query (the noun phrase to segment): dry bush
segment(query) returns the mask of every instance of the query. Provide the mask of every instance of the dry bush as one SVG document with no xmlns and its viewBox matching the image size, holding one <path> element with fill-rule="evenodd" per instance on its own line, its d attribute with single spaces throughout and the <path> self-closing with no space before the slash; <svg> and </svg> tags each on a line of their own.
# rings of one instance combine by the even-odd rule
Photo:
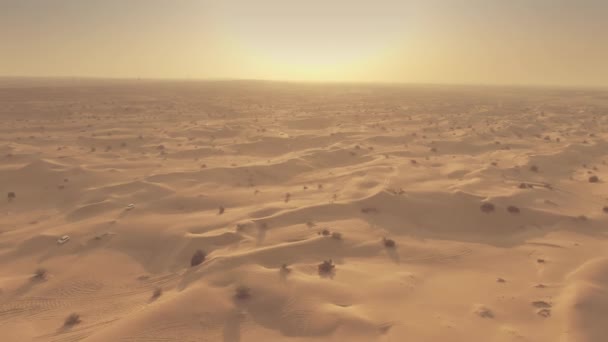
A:
<svg viewBox="0 0 608 342">
<path fill-rule="evenodd" d="M 225 208 L 222 206 L 221 205 L 218 209 L 218 214 L 220 215 L 224 213 L 225 212 Z"/>
<path fill-rule="evenodd" d="M 191 266 L 195 266 L 199 265 L 204 262 L 204 261 L 206 258 L 206 253 L 203 251 L 199 249 L 193 255 L 191 259 Z"/>
<path fill-rule="evenodd" d="M 384 237 L 383 240 L 383 245 L 387 248 L 395 248 L 396 246 L 396 242 L 394 240 Z"/>
<path fill-rule="evenodd" d="M 152 295 L 152 299 L 156 299 L 160 297 L 163 293 L 163 292 L 162 288 L 158 287 L 159 288 L 155 288 Z"/>
<path fill-rule="evenodd" d="M 525 189 L 529 188 L 529 185 L 525 183 L 520 183 L 519 188 L 521 189 Z"/>
<path fill-rule="evenodd" d="M 336 240 L 342 240 L 342 234 L 338 232 L 333 232 L 331 235 L 332 238 Z"/>
<path fill-rule="evenodd" d="M 285 275 L 291 273 L 292 269 L 286 264 L 282 264 L 280 269 L 280 273 Z"/>
<path fill-rule="evenodd" d="M 593 175 L 589 177 L 588 181 L 591 183 L 597 183 L 599 182 L 599 178 L 595 175 Z"/>
<path fill-rule="evenodd" d="M 13 200 L 17 197 L 16 196 L 15 192 L 8 192 L 7 197 L 8 201 L 12 201 Z"/>
<path fill-rule="evenodd" d="M 480 210 L 485 213 L 489 213 L 494 211 L 495 210 L 495 206 L 491 203 L 488 202 L 484 203 L 480 206 Z"/>
<path fill-rule="evenodd" d="M 603 208 L 603 212 L 606 213 L 608 213 L 608 206 L 604 206 Z"/>
<path fill-rule="evenodd" d="M 367 208 L 363 208 L 362 207 L 361 212 L 366 214 L 373 213 L 377 213 L 378 211 L 378 209 L 370 207 L 365 207 Z"/>
<path fill-rule="evenodd" d="M 234 297 L 239 300 L 245 300 L 250 298 L 251 296 L 251 289 L 245 286 L 240 286 L 236 288 Z"/>
<path fill-rule="evenodd" d="M 331 234 L 329 230 L 327 229 L 323 229 L 320 233 L 320 235 L 325 236 L 329 236 Z"/>
<path fill-rule="evenodd" d="M 536 165 L 532 165 L 530 168 L 530 171 L 534 172 L 538 172 L 539 170 L 539 169 Z"/>
<path fill-rule="evenodd" d="M 318 270 L 319 274 L 324 275 L 330 274 L 334 271 L 335 267 L 332 260 L 330 259 L 324 261 L 318 265 Z"/>
<path fill-rule="evenodd" d="M 47 276 L 47 270 L 43 268 L 37 268 L 33 276 L 33 279 L 38 280 L 45 280 Z"/>
<path fill-rule="evenodd" d="M 514 206 L 508 206 L 507 209 L 508 212 L 513 214 L 517 214 L 520 213 L 520 209 L 518 207 Z"/>
<path fill-rule="evenodd" d="M 80 315 L 76 313 L 72 313 L 65 319 L 64 324 L 65 327 L 70 327 L 75 325 L 81 323 Z"/>
</svg>

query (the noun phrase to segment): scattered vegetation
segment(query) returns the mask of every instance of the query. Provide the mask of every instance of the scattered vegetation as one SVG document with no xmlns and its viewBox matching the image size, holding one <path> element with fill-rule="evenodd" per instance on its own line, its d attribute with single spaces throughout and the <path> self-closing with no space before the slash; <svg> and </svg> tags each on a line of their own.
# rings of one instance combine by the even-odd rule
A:
<svg viewBox="0 0 608 342">
<path fill-rule="evenodd" d="M 603 208 L 603 212 L 608 214 L 608 206 L 604 206 Z"/>
<path fill-rule="evenodd" d="M 225 212 L 225 208 L 222 206 L 220 206 L 218 210 L 218 214 L 221 215 Z"/>
<path fill-rule="evenodd" d="M 485 213 L 489 213 L 494 211 L 495 210 L 495 206 L 492 203 L 486 202 L 487 203 L 483 203 L 480 207 L 481 211 Z"/>
<path fill-rule="evenodd" d="M 70 327 L 78 324 L 81 323 L 80 315 L 76 313 L 72 313 L 65 319 L 64 324 L 65 327 Z"/>
<path fill-rule="evenodd" d="M 531 184 L 524 183 L 520 183 L 519 187 L 520 189 L 524 189 L 533 188 L 533 185 Z"/>
<path fill-rule="evenodd" d="M 245 300 L 250 298 L 251 296 L 251 289 L 245 286 L 238 286 L 235 291 L 235 296 L 234 294 L 235 299 L 240 300 Z"/>
<path fill-rule="evenodd" d="M 361 209 L 361 212 L 366 214 L 373 213 L 377 213 L 378 211 L 378 209 L 371 207 L 366 207 Z"/>
<path fill-rule="evenodd" d="M 156 299 L 160 297 L 163 293 L 163 292 L 162 288 L 158 287 L 154 289 L 151 299 Z"/>
<path fill-rule="evenodd" d="M 599 182 L 599 178 L 595 175 L 593 175 L 589 177 L 588 181 L 591 183 L 597 183 Z"/>
<path fill-rule="evenodd" d="M 520 213 L 520 209 L 518 207 L 514 206 L 508 206 L 507 209 L 508 212 L 513 214 L 517 214 Z"/>
<path fill-rule="evenodd" d="M 387 248 L 395 248 L 396 246 L 396 242 L 394 240 L 384 237 L 383 240 L 383 245 Z"/>
<path fill-rule="evenodd" d="M 36 280 L 45 280 L 47 276 L 47 270 L 43 268 L 39 268 L 34 272 L 33 279 Z"/>
<path fill-rule="evenodd" d="M 206 253 L 203 251 L 199 249 L 193 255 L 191 259 L 191 265 L 192 267 L 197 266 L 204 262 L 206 258 Z"/>
<path fill-rule="evenodd" d="M 323 229 L 320 233 L 320 235 L 325 236 L 329 236 L 331 234 L 329 230 L 325 228 L 326 229 Z"/>
<path fill-rule="evenodd" d="M 333 232 L 331 235 L 332 238 L 336 240 L 342 240 L 342 234 L 338 232 Z"/>
<path fill-rule="evenodd" d="M 318 265 L 318 270 L 319 274 L 324 275 L 326 275 L 330 274 L 334 271 L 335 267 L 332 260 L 330 259 L 324 261 Z"/>
<path fill-rule="evenodd" d="M 7 197 L 8 201 L 12 201 L 13 200 L 17 197 L 16 196 L 15 192 L 8 192 Z"/>
<path fill-rule="evenodd" d="M 530 168 L 530 171 L 533 172 L 538 172 L 539 170 L 539 169 L 536 165 L 532 165 Z"/>
<path fill-rule="evenodd" d="M 286 264 L 282 264 L 280 269 L 280 273 L 284 275 L 291 273 L 292 269 Z"/>
</svg>

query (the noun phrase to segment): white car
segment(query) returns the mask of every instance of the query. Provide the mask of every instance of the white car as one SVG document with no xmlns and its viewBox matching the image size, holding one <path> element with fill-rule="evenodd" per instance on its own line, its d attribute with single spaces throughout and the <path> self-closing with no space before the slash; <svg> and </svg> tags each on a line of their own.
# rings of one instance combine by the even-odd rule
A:
<svg viewBox="0 0 608 342">
<path fill-rule="evenodd" d="M 57 240 L 58 245 L 59 244 L 63 244 L 69 241 L 70 239 L 71 238 L 67 235 L 65 235 L 61 237 Z"/>
<path fill-rule="evenodd" d="M 131 210 L 136 206 L 132 203 L 130 204 L 126 207 L 127 212 L 129 210 Z"/>
</svg>

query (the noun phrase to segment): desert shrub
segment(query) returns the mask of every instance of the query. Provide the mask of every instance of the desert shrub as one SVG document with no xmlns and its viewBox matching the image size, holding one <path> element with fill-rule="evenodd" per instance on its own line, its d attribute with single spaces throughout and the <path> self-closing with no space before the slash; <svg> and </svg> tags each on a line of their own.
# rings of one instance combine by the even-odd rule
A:
<svg viewBox="0 0 608 342">
<path fill-rule="evenodd" d="M 47 270 L 43 268 L 39 268 L 34 272 L 33 279 L 39 280 L 43 280 L 46 279 L 47 275 Z"/>
<path fill-rule="evenodd" d="M 326 275 L 331 273 L 334 271 L 335 267 L 332 260 L 330 259 L 324 261 L 318 265 L 318 270 L 319 274 Z"/>
<path fill-rule="evenodd" d="M 234 297 L 239 300 L 245 300 L 250 298 L 251 296 L 251 289 L 245 286 L 238 286 L 235 291 L 235 293 Z"/>
<path fill-rule="evenodd" d="M 514 206 L 508 206 L 507 209 L 508 212 L 514 214 L 520 213 L 520 209 L 518 207 Z"/>
<path fill-rule="evenodd" d="M 281 274 L 286 274 L 284 275 L 291 273 L 292 270 L 291 269 L 287 264 L 282 264 L 280 270 Z"/>
<path fill-rule="evenodd" d="M 480 206 L 480 210 L 485 213 L 489 213 L 494 211 L 495 210 L 495 206 L 491 203 L 487 202 L 488 203 L 484 203 Z"/>
<path fill-rule="evenodd" d="M 204 262 L 204 261 L 206 258 L 206 253 L 203 251 L 199 249 L 193 255 L 191 259 L 191 266 L 195 266 L 199 265 Z"/>
<path fill-rule="evenodd" d="M 81 323 L 80 315 L 76 313 L 72 313 L 66 318 L 64 322 L 64 326 L 69 327 L 73 326 L 77 324 Z"/>
<path fill-rule="evenodd" d="M 387 248 L 395 248 L 396 246 L 396 242 L 394 240 L 385 237 L 384 239 L 383 237 L 383 245 Z"/>
<path fill-rule="evenodd" d="M 163 292 L 162 288 L 158 287 L 159 288 L 155 288 L 152 295 L 152 298 L 155 299 L 159 298 L 162 294 Z"/>
</svg>

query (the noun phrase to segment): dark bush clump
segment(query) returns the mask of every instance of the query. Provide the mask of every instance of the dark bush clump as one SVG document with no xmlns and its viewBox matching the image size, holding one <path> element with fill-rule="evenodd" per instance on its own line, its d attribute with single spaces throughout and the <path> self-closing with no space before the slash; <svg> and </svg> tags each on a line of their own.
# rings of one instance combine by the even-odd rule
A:
<svg viewBox="0 0 608 342">
<path fill-rule="evenodd" d="M 245 286 L 240 286 L 236 288 L 236 289 L 234 297 L 238 300 L 245 300 L 250 298 L 251 296 L 251 289 Z"/>
<path fill-rule="evenodd" d="M 383 237 L 383 245 L 387 248 L 395 248 L 396 246 L 396 242 L 393 240 L 385 237 L 384 239 Z"/>
<path fill-rule="evenodd" d="M 491 203 L 485 203 L 481 205 L 480 208 L 482 212 L 487 213 L 493 212 L 495 210 L 495 206 Z"/>
<path fill-rule="evenodd" d="M 508 206 L 507 209 L 508 212 L 513 214 L 517 214 L 520 213 L 520 209 L 518 207 L 514 206 Z"/>
<path fill-rule="evenodd" d="M 43 268 L 38 268 L 35 272 L 33 276 L 33 279 L 38 280 L 45 280 L 47 276 L 47 270 Z"/>
<path fill-rule="evenodd" d="M 332 260 L 331 259 L 323 261 L 321 264 L 318 265 L 318 270 L 319 274 L 324 275 L 330 274 L 334 271 L 335 267 Z"/>
<path fill-rule="evenodd" d="M 205 252 L 201 250 L 197 250 L 193 255 L 191 259 L 191 266 L 194 266 L 192 267 L 199 265 L 204 262 L 205 258 L 206 258 L 206 254 Z"/>
<path fill-rule="evenodd" d="M 81 323 L 80 315 L 76 313 L 72 313 L 65 319 L 64 326 L 66 327 L 70 327 L 75 325 Z"/>
<path fill-rule="evenodd" d="M 161 296 L 163 292 L 162 288 L 158 287 L 159 288 L 155 288 L 152 295 L 152 299 L 156 299 L 160 297 Z"/>
</svg>

